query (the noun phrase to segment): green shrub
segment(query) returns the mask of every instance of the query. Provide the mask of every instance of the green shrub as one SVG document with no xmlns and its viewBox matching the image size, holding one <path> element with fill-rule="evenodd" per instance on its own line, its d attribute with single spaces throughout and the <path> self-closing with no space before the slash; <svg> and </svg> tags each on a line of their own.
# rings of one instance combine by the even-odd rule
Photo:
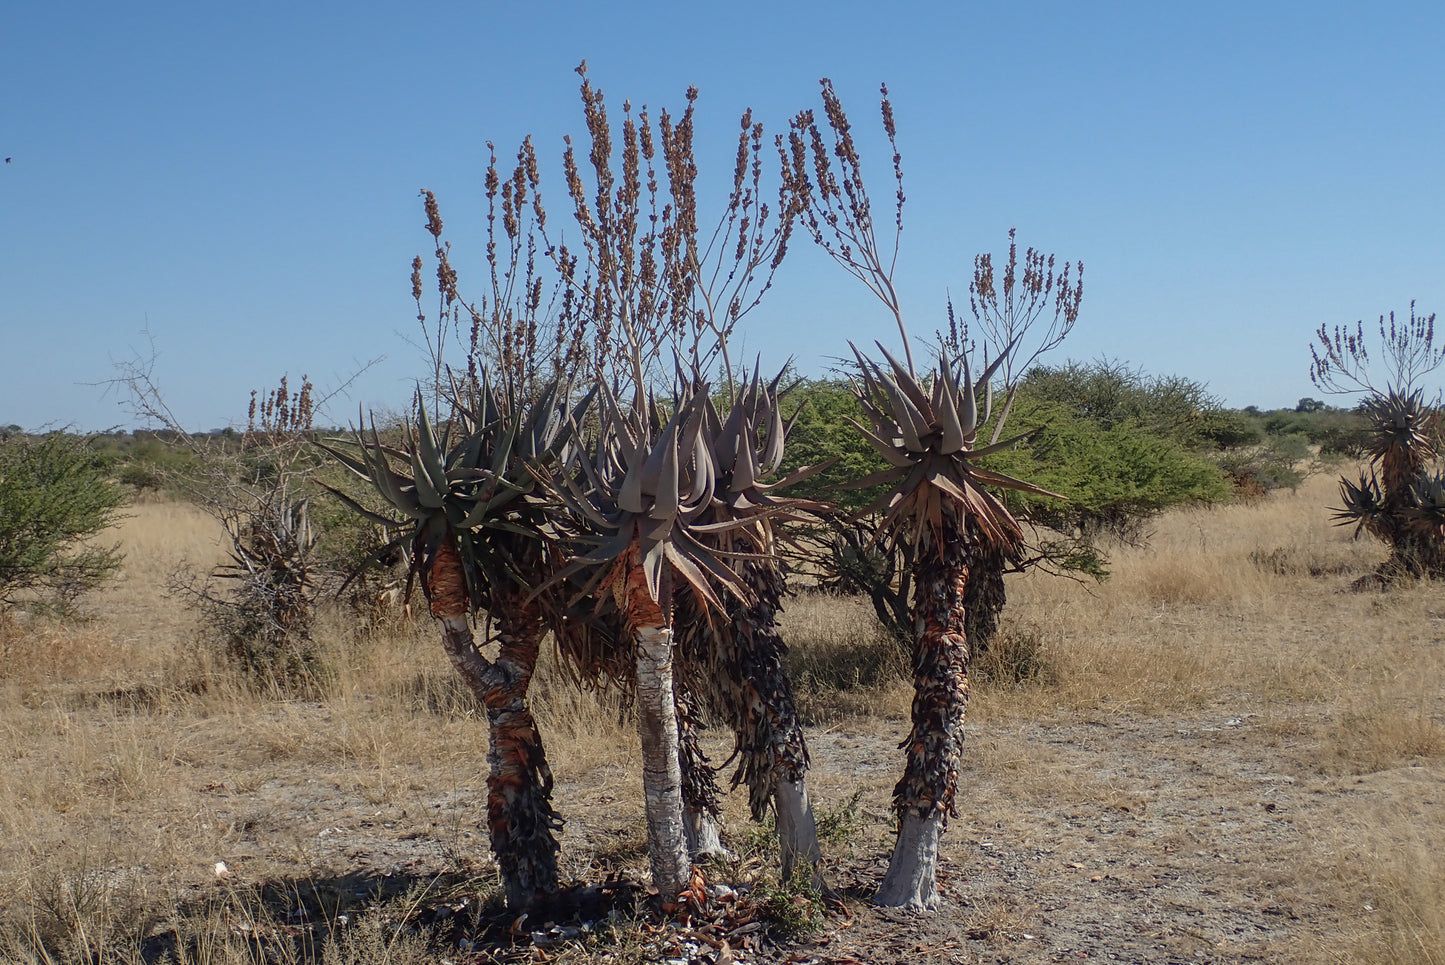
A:
<svg viewBox="0 0 1445 965">
<path fill-rule="evenodd" d="M 68 611 L 82 594 L 99 586 L 118 570 L 122 559 L 116 547 L 97 544 L 91 539 L 111 525 L 125 497 L 121 488 L 106 477 L 100 460 L 86 439 L 57 432 L 36 439 L 16 434 L 0 438 L 0 608 L 20 606 Z"/>
<path fill-rule="evenodd" d="M 989 458 L 989 468 L 1031 482 L 1066 498 L 1062 500 L 1011 492 L 1010 508 L 1023 518 L 1065 533 L 1109 531 L 1126 538 L 1139 538 L 1146 521 L 1173 505 L 1222 501 L 1230 495 L 1224 472 L 1207 457 L 1184 447 L 1179 440 L 1158 433 L 1159 428 L 1133 419 L 1099 420 L 1084 418 L 1060 403 L 1039 400 L 1021 393 L 1007 430 L 1009 434 L 1037 430 L 1027 442 Z"/>
<path fill-rule="evenodd" d="M 1059 367 L 1040 366 L 1028 372 L 1020 386 L 1020 397 L 1042 406 L 1053 405 L 1106 431 L 1121 426 L 1134 426 L 1145 435 L 1169 441 L 1190 450 L 1220 447 L 1223 440 L 1244 431 L 1237 418 L 1209 393 L 1204 384 L 1179 376 L 1153 376 L 1117 360 L 1102 359 L 1087 363 L 1070 361 Z"/>
<path fill-rule="evenodd" d="M 787 495 L 828 501 L 845 509 L 862 508 L 872 500 L 875 490 L 848 490 L 839 486 L 885 468 L 882 460 L 849 420 L 864 420 L 858 400 L 845 379 L 806 380 L 785 397 L 786 412 L 798 416 L 788 438 L 784 462 L 779 471 L 782 476 L 804 465 L 815 465 L 830 459 L 838 460 L 828 470 L 789 489 Z"/>
</svg>

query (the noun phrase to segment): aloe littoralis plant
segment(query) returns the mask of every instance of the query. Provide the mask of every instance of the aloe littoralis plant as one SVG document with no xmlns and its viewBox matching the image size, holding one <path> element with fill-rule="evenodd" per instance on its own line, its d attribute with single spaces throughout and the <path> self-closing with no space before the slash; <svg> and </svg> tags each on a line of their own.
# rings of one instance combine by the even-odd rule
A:
<svg viewBox="0 0 1445 965">
<path fill-rule="evenodd" d="M 1430 521 L 1434 514 L 1432 471 L 1440 452 L 1438 403 L 1428 403 L 1419 380 L 1445 363 L 1445 348 L 1434 344 L 1434 315 L 1418 316 L 1412 302 L 1408 321 L 1381 316 L 1378 328 L 1382 365 L 1387 376 L 1380 387 L 1371 379 L 1369 342 L 1361 321 L 1353 328 L 1337 326 L 1331 333 L 1324 325 L 1316 333 L 1318 344 L 1312 347 L 1312 383 L 1328 393 L 1365 393 L 1362 407 L 1368 421 L 1363 448 L 1371 463 L 1369 473 L 1361 473 L 1358 485 L 1346 477 L 1341 478 L 1342 505 L 1333 515 L 1340 524 L 1356 523 L 1356 532 L 1367 531 L 1390 547 L 1390 557 L 1376 574 L 1376 581 L 1387 581 L 1401 577 L 1445 576 L 1445 539 Z"/>
<path fill-rule="evenodd" d="M 332 491 L 353 509 L 373 520 L 405 530 L 397 541 L 409 543 L 412 572 L 417 575 L 433 616 L 443 624 L 443 649 L 487 714 L 489 723 L 488 830 L 509 906 L 523 907 L 558 890 L 555 832 L 561 823 L 550 802 L 552 779 L 538 730 L 525 699 L 547 621 L 533 591 L 555 565 L 542 534 L 548 511 L 545 499 L 535 493 L 535 477 L 561 456 L 590 396 L 568 411 L 566 393 L 554 383 L 530 405 L 523 405 L 511 391 L 495 392 L 484 377 L 471 400 L 462 400 L 439 438 L 418 392 L 413 425 L 400 449 L 386 445 L 373 424 L 370 437 L 360 430 L 349 446 L 324 445 L 330 455 L 372 484 L 401 519 L 375 514 L 337 490 Z M 473 613 L 489 614 L 499 648 L 496 659 L 486 659 L 471 630 Z"/>
<path fill-rule="evenodd" d="M 960 380 L 953 361 L 942 354 L 928 386 L 889 355 L 886 368 L 859 354 L 859 398 L 870 425 L 858 427 L 890 467 L 858 482 L 859 486 L 890 485 L 872 508 L 882 513 L 879 538 L 885 545 L 906 543 L 913 568 L 914 670 L 915 695 L 904 772 L 893 793 L 900 826 L 892 861 L 875 900 L 882 905 L 933 908 L 937 901 L 936 872 L 938 838 L 954 808 L 968 689 L 970 646 L 967 629 L 971 582 L 989 576 L 997 561 L 1016 562 L 1024 538 L 1019 523 L 989 488 L 1020 490 L 1046 496 L 1055 495 L 1030 484 L 983 468 L 977 460 L 1017 442 L 1016 438 L 976 447 L 978 425 L 989 418 L 987 383 L 1008 348 L 973 383 L 965 356 Z"/>
<path fill-rule="evenodd" d="M 1021 526 L 989 488 L 1053 495 L 1026 482 L 983 469 L 979 459 L 1020 439 L 998 440 L 1008 412 L 1001 412 L 991 443 L 977 446 L 978 426 L 991 418 L 992 377 L 1013 360 L 1022 332 L 1011 332 L 976 382 L 970 376 L 966 351 L 951 354 L 946 344 L 938 345 L 936 366 L 921 374 L 916 367 L 893 278 L 902 226 L 902 174 L 891 105 L 884 87 L 881 112 L 897 187 L 891 247 L 880 244 L 849 120 L 830 82 L 822 81 L 824 109 L 833 144 L 830 149 L 810 110 L 797 115 L 788 140 L 792 182 L 807 206 L 804 221 L 816 242 L 879 297 L 894 317 L 904 348 L 902 362 L 878 345 L 887 362 L 881 365 L 854 349 L 860 375 L 856 390 L 868 424 L 856 426 L 889 467 L 855 482 L 859 488 L 886 484 L 885 493 L 859 515 L 877 512 L 876 542 L 909 561 L 912 579 L 911 611 L 915 636 L 912 729 L 902 745 L 906 766 L 893 794 L 899 829 L 890 866 L 874 900 L 881 905 L 926 909 L 936 907 L 938 839 L 955 805 L 968 688 L 970 596 L 980 597 L 972 585 L 1017 558 L 1023 541 Z"/>
<path fill-rule="evenodd" d="M 800 468 L 784 478 L 772 479 L 784 457 L 786 437 L 793 424 L 781 416 L 783 372 L 767 384 L 760 381 L 756 368 L 721 418 L 710 397 L 705 403 L 705 436 L 715 468 L 714 500 L 700 519 L 711 526 L 698 527 L 746 589 L 748 595 L 724 594 L 725 618 L 720 624 L 690 614 L 680 620 L 684 674 L 692 691 L 709 697 L 710 708 L 734 730 L 737 765 L 731 784 L 747 783 L 752 817 L 760 821 L 773 805 L 784 881 L 800 868 L 818 880 L 819 845 L 806 780 L 809 758 L 785 665 L 787 649 L 776 622 L 787 586 L 777 544 L 787 536 L 779 526 L 825 508 L 824 504 L 780 495 L 782 490 L 823 470 L 827 465 Z M 704 394 L 704 387 L 694 374 L 691 383 L 693 393 Z"/>
<path fill-rule="evenodd" d="M 688 886 L 691 866 L 684 824 L 673 666 L 674 594 L 684 584 L 710 614 L 723 606 L 713 587 L 744 597 L 747 591 L 693 529 L 713 499 L 714 463 L 702 433 L 704 393 L 676 400 L 669 417 L 643 397 L 624 409 L 604 386 L 599 401 L 600 427 L 590 452 L 576 450 L 556 489 L 575 516 L 575 540 L 591 546 L 558 574 L 557 580 L 589 573 L 578 596 L 594 596 L 599 608 L 612 608 L 630 635 L 636 662 L 636 687 L 652 882 L 665 902 L 671 902 Z"/>
<path fill-rule="evenodd" d="M 580 533 L 595 543 L 582 563 L 604 567 L 615 593 L 600 595 L 632 630 L 646 767 L 650 850 L 656 884 L 665 897 L 681 883 L 682 853 L 674 835 L 675 707 L 662 697 L 673 690 L 670 667 L 674 585 L 683 606 L 714 615 L 725 600 L 748 601 L 747 587 L 715 540 L 734 523 L 715 520 L 706 532 L 693 529 L 713 509 L 715 477 L 722 467 L 703 428 L 706 387 L 682 385 L 668 413 L 659 413 L 649 399 L 671 355 L 699 372 L 720 363 L 730 384 L 734 381 L 726 343 L 734 328 L 758 303 L 783 259 L 799 208 L 785 187 L 771 206 L 763 193 L 763 130 L 746 111 L 742 117 L 733 167 L 732 190 L 710 235 L 699 228 L 696 160 L 692 147 L 696 89 L 688 89 L 686 109 L 676 117 L 662 110 L 654 123 L 647 109 L 623 104 L 620 137 L 616 142 L 602 92 L 592 87 L 584 65 L 578 69 L 590 148 L 588 177 L 569 139 L 563 163 L 579 235 L 573 244 L 549 244 L 548 251 L 569 288 L 565 311 L 590 322 L 597 375 L 608 383 L 602 426 L 590 463 L 579 461 L 569 490 Z M 698 758 L 691 758 L 697 780 L 689 782 L 695 838 L 701 838 L 709 789 Z M 684 695 L 685 718 L 694 702 L 717 694 Z M 728 681 L 698 678 L 708 689 L 728 687 Z"/>
</svg>

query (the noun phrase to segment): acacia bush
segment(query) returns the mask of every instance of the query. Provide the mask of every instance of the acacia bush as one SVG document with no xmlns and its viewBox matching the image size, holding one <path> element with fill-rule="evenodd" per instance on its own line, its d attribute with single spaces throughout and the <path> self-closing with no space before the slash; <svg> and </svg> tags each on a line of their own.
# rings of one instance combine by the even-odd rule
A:
<svg viewBox="0 0 1445 965">
<path fill-rule="evenodd" d="M 1285 409 L 1261 412 L 1254 419 L 1266 437 L 1302 436 L 1324 456 L 1360 457 L 1368 427 L 1367 420 L 1360 408 L 1346 408 L 1324 407 L 1305 411 Z"/>
<path fill-rule="evenodd" d="M 1037 366 L 1025 375 L 1019 392 L 1039 404 L 1052 402 L 1064 408 L 1072 418 L 1086 420 L 1106 430 L 1122 425 L 1136 426 L 1147 435 L 1172 442 L 1187 450 L 1221 449 L 1260 441 L 1241 414 L 1225 408 L 1203 383 L 1180 376 L 1147 374 L 1120 361 L 1105 358 L 1085 363 L 1071 361 L 1057 367 Z"/>
<path fill-rule="evenodd" d="M 17 606 L 67 612 L 82 594 L 97 587 L 118 570 L 122 560 L 117 548 L 95 542 L 94 538 L 112 523 L 125 499 L 124 490 L 108 478 L 101 459 L 86 439 L 55 431 L 35 439 L 18 433 L 0 435 L 0 610 Z"/>
<path fill-rule="evenodd" d="M 1025 493 L 1010 494 L 1010 507 L 1023 518 L 1066 534 L 1077 532 L 1088 538 L 1106 532 L 1131 541 L 1142 540 L 1147 522 L 1169 507 L 1189 503 L 1211 503 L 1229 499 L 1231 489 L 1219 465 L 1202 454 L 1186 447 L 1175 434 L 1166 434 L 1163 423 L 1133 419 L 1080 418 L 1077 410 L 1021 390 L 1012 423 L 1021 430 L 1036 430 L 1027 442 L 994 457 L 1000 472 L 1033 480 L 1037 485 L 1067 497 L 1067 501 L 1051 500 Z"/>
<path fill-rule="evenodd" d="M 1057 368 L 1037 368 L 1023 378 L 1010 416 L 1009 431 L 1034 433 L 1011 450 L 991 457 L 998 470 L 1068 497 L 1066 503 L 1020 493 L 1009 493 L 1009 507 L 1022 518 L 1069 534 L 1077 529 L 1092 535 L 1105 530 L 1138 538 L 1147 520 L 1173 505 L 1214 502 L 1229 498 L 1230 488 L 1225 472 L 1207 453 L 1219 447 L 1218 438 L 1232 438 L 1244 420 L 1222 408 L 1198 384 L 1179 377 L 1146 377 L 1117 363 L 1070 363 Z M 838 489 L 838 482 L 865 477 L 883 463 L 847 420 L 863 418 L 845 378 L 804 381 L 789 397 L 801 410 L 790 438 L 784 472 L 831 458 L 839 460 L 830 470 L 796 487 L 800 495 L 829 500 L 846 512 L 869 504 L 872 490 Z"/>
</svg>

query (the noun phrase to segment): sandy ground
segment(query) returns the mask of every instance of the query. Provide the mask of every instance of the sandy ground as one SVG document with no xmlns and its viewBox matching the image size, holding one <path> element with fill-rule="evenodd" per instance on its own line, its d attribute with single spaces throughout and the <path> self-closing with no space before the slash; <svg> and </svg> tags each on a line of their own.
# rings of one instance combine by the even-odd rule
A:
<svg viewBox="0 0 1445 965">
<path fill-rule="evenodd" d="M 941 911 L 924 917 L 873 908 L 866 901 L 886 867 L 889 843 L 887 810 L 902 723 L 860 719 L 808 734 L 816 764 L 810 780 L 820 809 L 833 807 L 861 788 L 857 833 L 827 860 L 830 881 L 843 897 L 819 934 L 796 943 L 761 943 L 736 949 L 737 961 L 844 962 L 1058 962 L 1217 963 L 1327 960 L 1331 937 L 1351 933 L 1354 922 L 1375 912 L 1367 902 L 1339 903 L 1342 844 L 1369 814 L 1438 807 L 1445 798 L 1445 769 L 1415 765 L 1342 778 L 1322 773 L 1311 757 L 1310 721 L 1289 722 L 1209 707 L 1189 717 L 1113 715 L 1056 722 L 983 722 L 969 725 L 969 764 L 961 779 L 960 812 L 943 840 Z M 198 774 L 197 803 L 220 829 L 224 861 L 239 882 L 255 868 L 300 860 L 335 888 L 395 893 L 461 869 L 483 870 L 487 864 L 482 783 L 438 793 L 423 777 L 381 801 L 346 771 L 275 776 L 240 791 Z M 615 802 L 635 799 L 627 767 L 608 766 L 557 786 L 556 801 L 569 820 L 562 841 L 565 871 L 577 881 L 639 871 L 645 848 L 637 814 Z M 568 856 L 585 856 L 588 864 L 567 866 Z"/>
</svg>

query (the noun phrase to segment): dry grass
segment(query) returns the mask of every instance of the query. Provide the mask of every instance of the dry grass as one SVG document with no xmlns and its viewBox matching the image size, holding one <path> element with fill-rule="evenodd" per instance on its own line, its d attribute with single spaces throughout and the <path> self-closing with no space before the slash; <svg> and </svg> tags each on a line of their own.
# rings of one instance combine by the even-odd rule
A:
<svg viewBox="0 0 1445 965">
<path fill-rule="evenodd" d="M 160 935 L 180 962 L 254 961 L 258 934 L 288 927 L 274 889 L 292 888 L 297 906 L 356 916 L 389 888 L 437 875 L 471 883 L 473 907 L 489 893 L 484 821 L 486 728 L 446 664 L 427 620 L 362 634 L 344 612 L 330 615 L 322 636 L 329 673 L 318 701 L 272 700 L 235 685 L 207 653 L 202 628 L 163 594 L 164 579 L 178 563 L 215 560 L 221 535 L 205 517 L 173 503 L 137 504 L 117 532 L 128 555 L 123 582 L 94 601 L 88 621 L 65 626 L 12 619 L 0 625 L 0 909 L 0 957 L 7 961 L 83 961 L 86 949 L 115 961 L 154 959 Z M 1115 548 L 1112 580 L 1096 586 L 1034 575 L 1011 582 L 1002 638 L 1037 652 L 1041 672 L 1025 682 L 975 682 L 969 768 L 970 805 L 1004 832 L 1038 810 L 1063 828 L 1083 804 L 1141 814 L 1154 797 L 1124 775 L 1081 769 L 1071 746 L 1038 740 L 1050 728 L 1076 728 L 1110 742 L 1110 721 L 1248 719 L 1253 747 L 1326 796 L 1299 822 L 1313 855 L 1271 868 L 1283 888 L 1330 909 L 1329 928 L 1295 954 L 1369 963 L 1440 963 L 1445 942 L 1445 868 L 1434 847 L 1445 830 L 1435 794 L 1445 752 L 1445 601 L 1434 584 L 1382 594 L 1347 591 L 1380 558 L 1372 546 L 1328 525 L 1322 508 L 1335 498 L 1329 480 L 1313 479 L 1299 492 L 1248 505 L 1164 517 L 1146 549 Z M 869 758 L 836 768 L 828 759 L 903 727 L 911 698 L 903 656 L 860 601 L 800 596 L 785 614 L 795 682 L 814 746 L 815 792 L 825 806 L 860 789 L 869 847 L 887 842 L 885 815 L 894 760 Z M 645 868 L 635 729 L 613 696 L 579 693 L 552 667 L 543 667 L 534 695 L 565 815 L 564 874 L 581 877 Z M 417 936 L 403 933 L 403 893 L 365 926 L 335 935 L 330 961 L 426 961 Z M 1032 927 L 999 895 L 970 912 L 981 942 Z M 735 794 L 724 817 L 736 829 L 745 819 Z M 424 868 L 410 870 L 421 841 L 430 849 Z"/>
</svg>

